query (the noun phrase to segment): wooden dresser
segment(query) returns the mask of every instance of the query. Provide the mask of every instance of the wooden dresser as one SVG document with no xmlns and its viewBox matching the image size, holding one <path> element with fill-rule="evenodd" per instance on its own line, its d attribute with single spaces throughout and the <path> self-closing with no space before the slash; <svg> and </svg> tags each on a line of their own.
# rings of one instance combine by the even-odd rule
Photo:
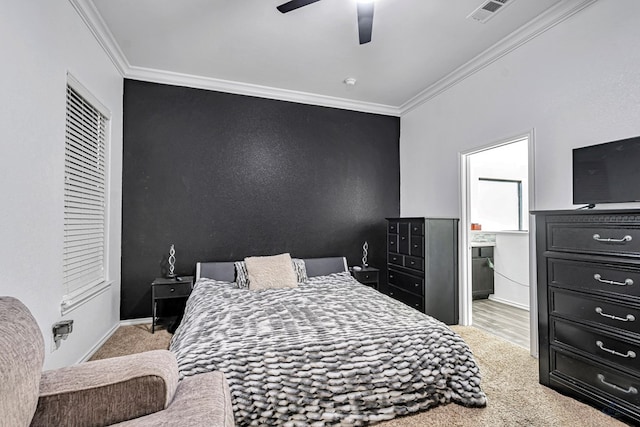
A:
<svg viewBox="0 0 640 427">
<path fill-rule="evenodd" d="M 387 255 L 387 294 L 396 299 L 447 324 L 458 324 L 458 219 L 430 218 L 387 218 L 388 224 Z"/>
<path fill-rule="evenodd" d="M 540 383 L 587 402 L 614 416 L 640 423 L 640 210 L 591 210 L 587 211 L 550 211 L 536 212 L 537 275 L 538 286 Z"/>
</svg>

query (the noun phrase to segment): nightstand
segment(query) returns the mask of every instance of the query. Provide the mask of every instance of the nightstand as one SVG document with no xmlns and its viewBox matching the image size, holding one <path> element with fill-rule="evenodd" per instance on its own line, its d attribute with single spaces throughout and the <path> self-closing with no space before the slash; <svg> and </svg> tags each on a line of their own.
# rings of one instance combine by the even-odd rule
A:
<svg viewBox="0 0 640 427">
<path fill-rule="evenodd" d="M 191 292 L 193 283 L 193 276 L 182 276 L 177 279 L 157 278 L 151 283 L 152 291 L 152 333 L 155 333 L 155 327 L 158 321 L 158 302 L 160 301 L 184 299 L 188 298 Z M 180 319 L 182 313 L 178 313 L 178 319 Z"/>
<path fill-rule="evenodd" d="M 361 267 L 361 270 L 354 270 L 351 267 L 350 271 L 353 277 L 358 281 L 363 284 L 378 290 L 379 282 L 379 269 L 373 267 L 367 266 L 369 267 Z"/>
</svg>

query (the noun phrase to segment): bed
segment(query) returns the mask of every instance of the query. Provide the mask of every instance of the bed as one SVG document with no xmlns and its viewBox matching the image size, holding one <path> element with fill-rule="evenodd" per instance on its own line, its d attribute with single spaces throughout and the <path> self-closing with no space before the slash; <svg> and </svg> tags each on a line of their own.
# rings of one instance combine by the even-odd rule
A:
<svg viewBox="0 0 640 427">
<path fill-rule="evenodd" d="M 356 281 L 348 273 L 344 257 L 305 260 L 308 279 L 296 287 L 256 292 L 238 288 L 234 281 L 234 263 L 198 263 L 196 270 L 197 279 L 186 306 L 184 317 L 169 346 L 177 357 L 181 378 L 216 369 L 222 371 L 230 384 L 236 425 L 367 425 L 451 402 L 470 407 L 486 406 L 486 397 L 480 387 L 480 374 L 470 349 L 462 339 L 444 324 Z"/>
</svg>

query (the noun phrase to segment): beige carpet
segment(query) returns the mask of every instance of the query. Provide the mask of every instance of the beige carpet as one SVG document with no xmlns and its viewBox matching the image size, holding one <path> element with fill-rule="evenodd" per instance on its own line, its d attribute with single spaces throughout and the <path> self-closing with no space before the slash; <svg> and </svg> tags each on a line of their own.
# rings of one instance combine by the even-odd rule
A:
<svg viewBox="0 0 640 427">
<path fill-rule="evenodd" d="M 625 425 L 589 406 L 555 392 L 538 383 L 537 360 L 531 357 L 526 350 L 483 331 L 472 327 L 456 326 L 452 328 L 465 339 L 473 351 L 482 373 L 482 387 L 488 398 L 487 408 L 466 408 L 456 404 L 450 404 L 434 408 L 428 411 L 377 424 L 382 427 L 466 426 L 470 427 L 497 426 L 582 426 L 589 427 Z M 168 348 L 171 335 L 163 329 L 157 330 L 155 334 L 150 334 L 150 325 L 121 326 L 94 355 L 92 360 L 141 352 L 147 350 Z"/>
<path fill-rule="evenodd" d="M 144 325 L 122 326 L 118 328 L 114 334 L 92 356 L 89 360 L 96 360 L 138 353 L 151 350 L 164 349 L 168 349 L 170 340 L 172 336 L 164 329 L 156 329 L 154 334 L 151 334 L 151 324 Z"/>
</svg>

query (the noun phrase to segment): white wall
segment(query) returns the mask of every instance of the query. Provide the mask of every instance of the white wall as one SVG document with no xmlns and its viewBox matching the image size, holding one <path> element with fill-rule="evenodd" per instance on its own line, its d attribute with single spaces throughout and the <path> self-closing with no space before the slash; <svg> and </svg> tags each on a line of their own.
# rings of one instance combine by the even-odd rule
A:
<svg viewBox="0 0 640 427">
<path fill-rule="evenodd" d="M 509 304 L 524 309 L 529 310 L 530 306 L 529 299 L 529 238 L 528 233 L 520 232 L 497 232 L 494 250 L 494 292 L 490 299 Z"/>
<path fill-rule="evenodd" d="M 469 155 L 468 159 L 469 165 L 469 185 L 468 189 L 470 196 L 470 222 L 482 224 L 482 230 L 500 231 L 505 230 L 486 222 L 492 218 L 482 218 L 480 213 L 495 210 L 482 208 L 487 204 L 495 204 L 501 208 L 505 204 L 491 200 L 485 200 L 479 194 L 479 188 L 480 178 L 500 179 L 521 181 L 523 213 L 521 217 L 523 230 L 528 228 L 528 214 L 527 210 L 529 205 L 528 188 L 528 143 L 526 139 Z M 512 210 L 516 211 L 517 205 L 514 205 Z M 517 231 L 517 227 L 510 229 Z"/>
<path fill-rule="evenodd" d="M 571 148 L 640 135 L 640 24 L 640 0 L 600 0 L 429 101 L 401 117 L 401 215 L 406 216 L 460 216 L 459 189 L 459 153 L 535 129 L 535 209 L 572 209 L 571 166 Z"/>
<path fill-rule="evenodd" d="M 120 284 L 122 139 L 122 105 L 123 79 L 67 0 L 3 0 L 0 16 L 0 52 L 3 62 L 0 72 L 0 135 L 2 183 L 0 187 L 0 294 L 20 298 L 34 314 L 45 336 L 46 350 L 45 369 L 77 363 L 119 322 Z M 108 275 L 113 282 L 111 289 L 65 316 L 74 319 L 74 331 L 56 352 L 52 352 L 51 324 L 61 319 L 60 304 L 63 294 L 62 277 L 64 138 L 67 71 L 71 73 L 111 111 L 109 240 Z"/>
</svg>

